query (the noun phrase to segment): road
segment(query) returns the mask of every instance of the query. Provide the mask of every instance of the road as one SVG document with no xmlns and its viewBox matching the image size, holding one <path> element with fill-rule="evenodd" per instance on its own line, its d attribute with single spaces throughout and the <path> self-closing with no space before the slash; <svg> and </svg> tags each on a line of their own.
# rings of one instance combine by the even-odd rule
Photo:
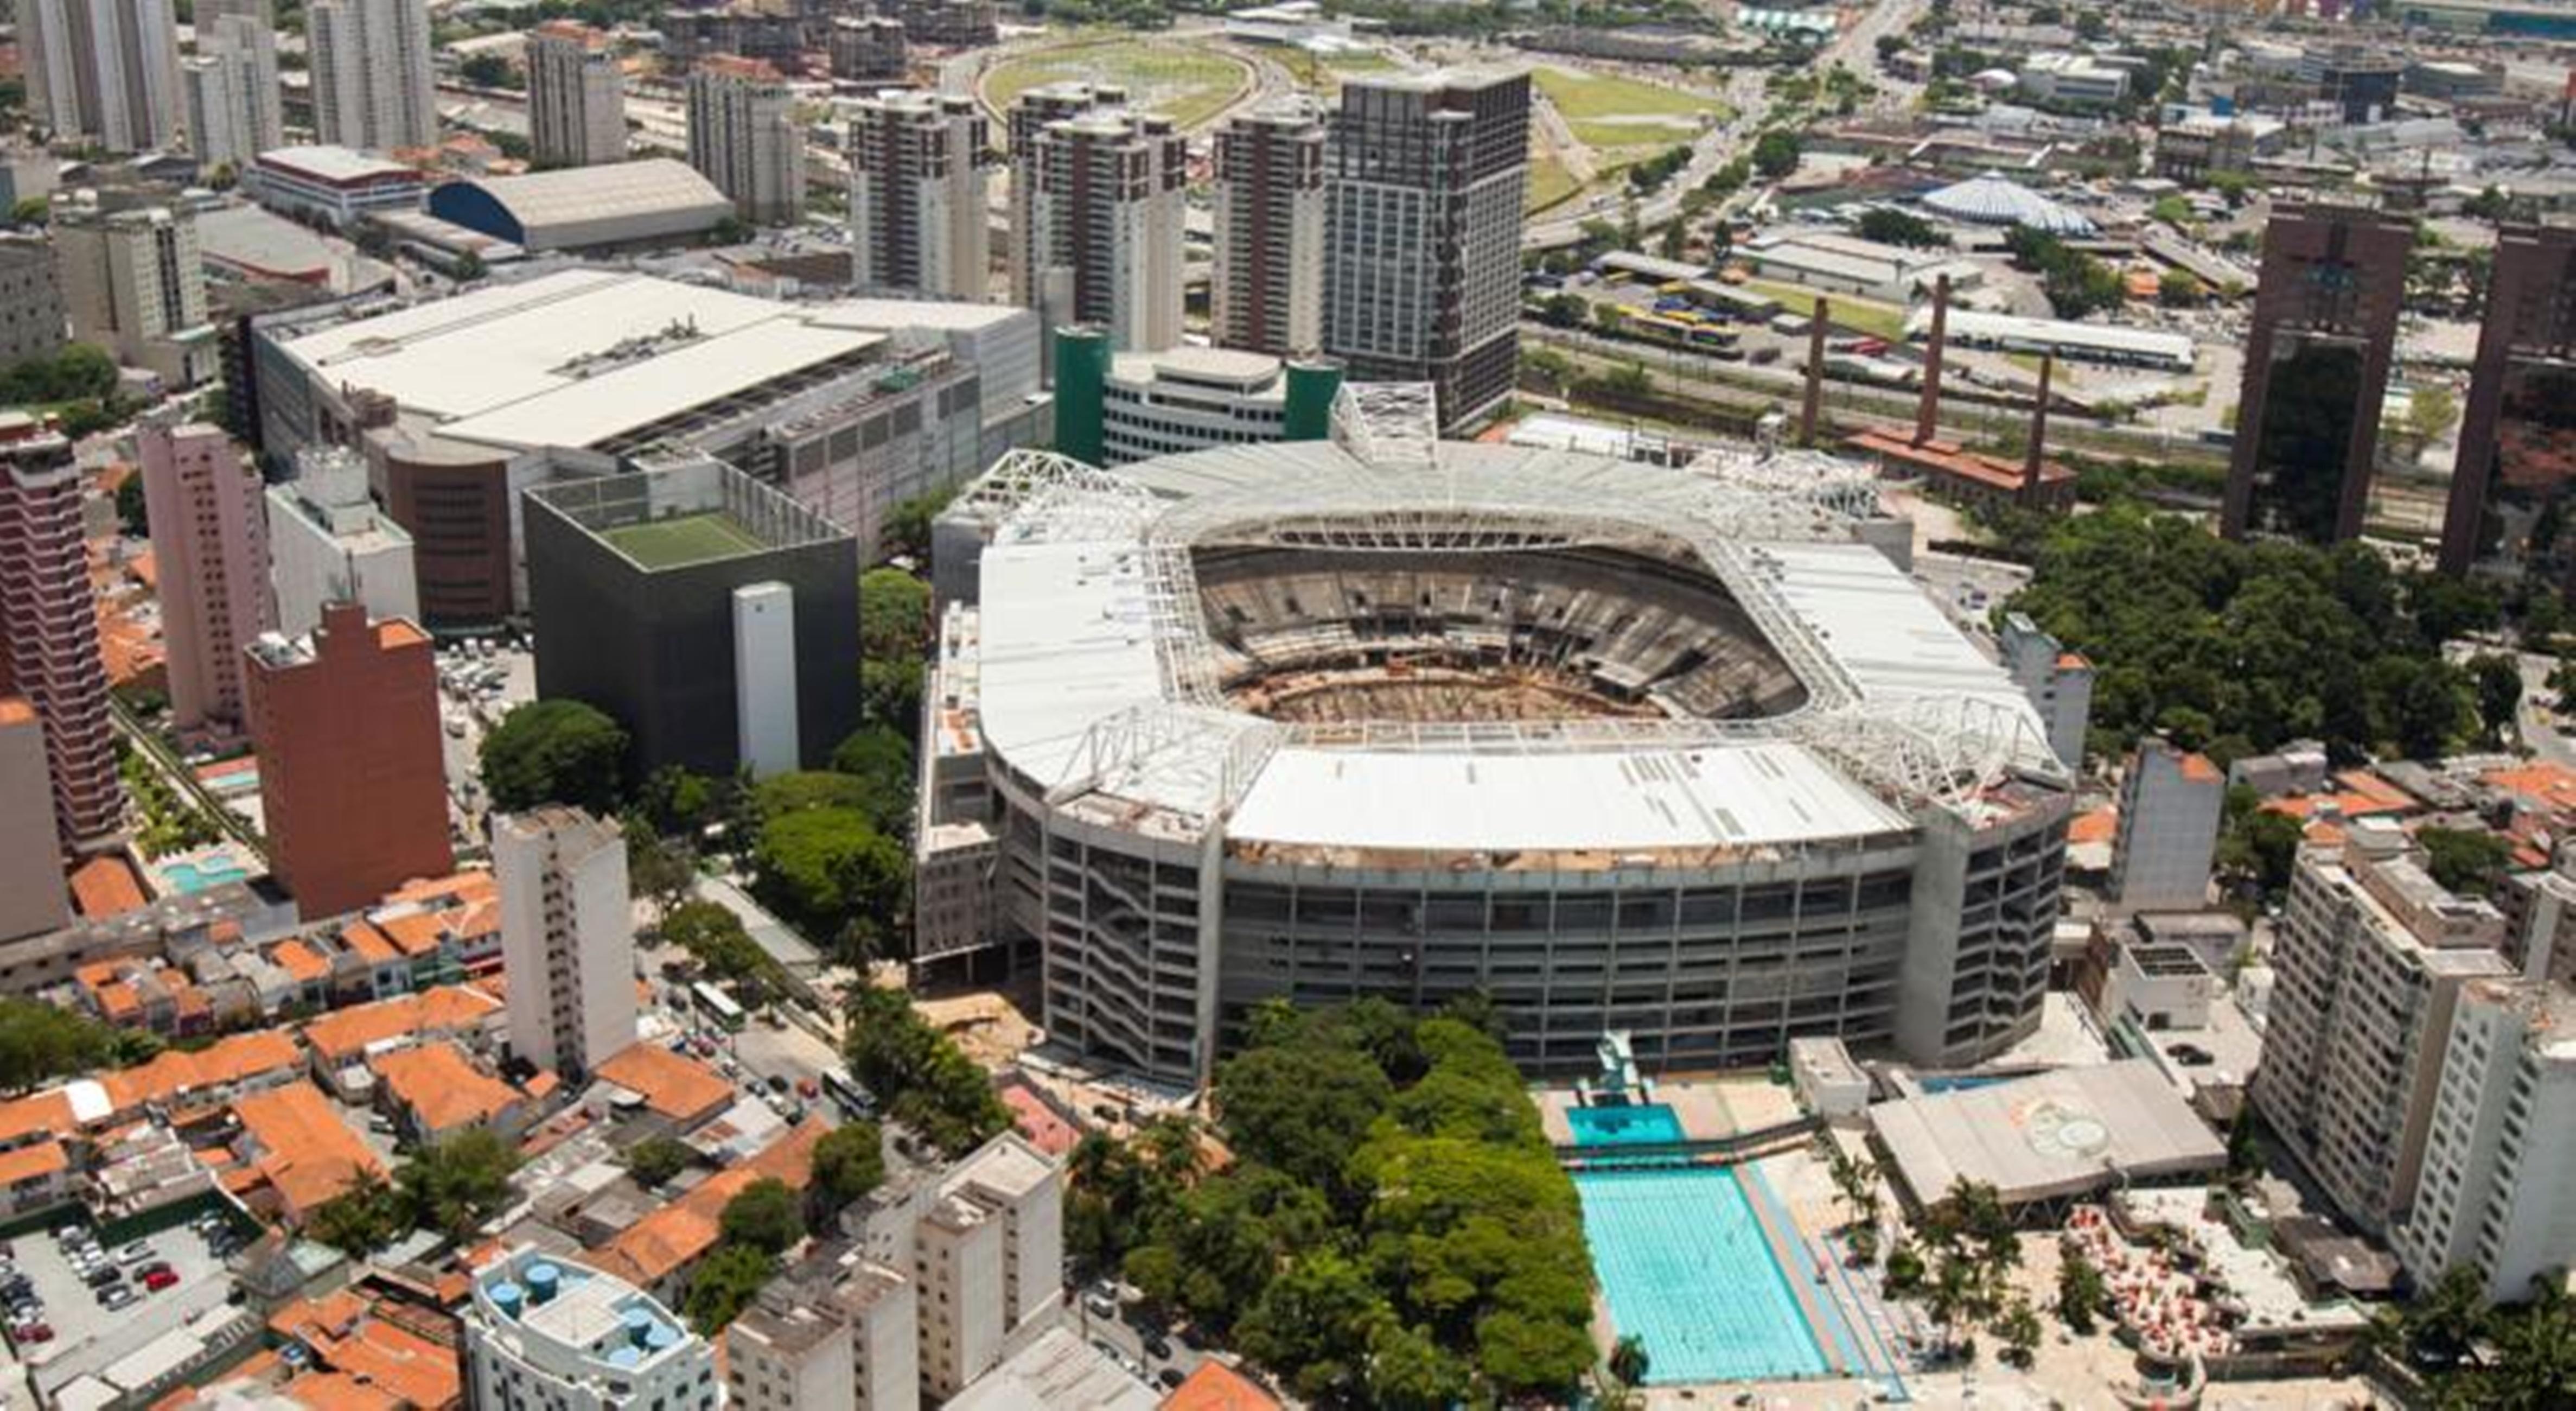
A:
<svg viewBox="0 0 2576 1411">
<path fill-rule="evenodd" d="M 2523 685 L 2517 723 L 2522 741 L 2544 761 L 2576 769 L 2576 744 L 2563 733 L 2552 707 L 2556 698 L 2547 683 L 2557 659 L 2547 654 L 2525 652 L 2517 654 Z"/>
</svg>

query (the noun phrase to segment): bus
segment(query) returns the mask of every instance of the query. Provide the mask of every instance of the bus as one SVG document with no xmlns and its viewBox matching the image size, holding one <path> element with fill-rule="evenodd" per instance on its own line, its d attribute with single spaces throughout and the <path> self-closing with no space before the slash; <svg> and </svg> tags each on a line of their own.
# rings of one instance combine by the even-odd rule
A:
<svg viewBox="0 0 2576 1411">
<path fill-rule="evenodd" d="M 842 1109 L 845 1115 L 853 1120 L 866 1120 L 875 1114 L 876 1104 L 867 1092 L 842 1068 L 829 1068 L 820 1073 L 820 1084 L 825 1094 Z"/>
<path fill-rule="evenodd" d="M 707 1022 L 727 1032 L 740 1032 L 745 1026 L 745 1013 L 736 1002 L 711 982 L 699 981 L 691 987 L 692 997 Z"/>
</svg>

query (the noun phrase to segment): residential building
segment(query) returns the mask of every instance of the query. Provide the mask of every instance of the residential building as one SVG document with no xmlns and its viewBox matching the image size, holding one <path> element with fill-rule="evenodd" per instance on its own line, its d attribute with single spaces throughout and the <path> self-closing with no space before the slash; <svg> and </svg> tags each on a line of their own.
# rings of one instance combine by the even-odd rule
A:
<svg viewBox="0 0 2576 1411">
<path fill-rule="evenodd" d="M 2354 207 L 2284 205 L 2265 224 L 2262 261 L 2245 347 L 2243 379 L 2221 526 L 2230 538 L 2269 533 L 2325 544 L 2358 536 L 2364 522 L 2414 227 L 2410 222 Z"/>
<path fill-rule="evenodd" d="M 2564 409 L 2576 386 L 2568 376 L 2562 351 L 2576 338 L 2576 314 L 2565 294 L 2576 285 L 2576 231 L 2559 226 L 2511 226 L 2497 233 L 2483 319 L 2462 422 L 2439 552 L 2443 572 L 2531 576 L 2561 591 L 2576 586 L 2576 545 L 2559 532 L 2576 487 L 2576 428 L 2570 428 Z"/>
<path fill-rule="evenodd" d="M 203 172 L 226 168 L 243 173 L 259 153 L 284 146 L 282 97 L 273 30 L 253 17 L 229 15 L 198 23 L 196 53 L 182 64 L 189 148 Z"/>
<path fill-rule="evenodd" d="M 1022 96 L 1009 117 L 1014 215 L 1011 268 L 1014 302 L 1038 309 L 1048 326 L 1081 321 L 1104 328 L 1115 350 L 1153 350 L 1177 345 L 1182 335 L 1186 144 L 1170 119 L 1129 111 L 1118 88 L 1069 82 L 1041 86 Z"/>
<path fill-rule="evenodd" d="M 2110 898 L 2124 910 L 2171 909 L 2195 910 L 2207 905 L 2214 852 L 2224 809 L 2226 781 L 2205 756 L 2178 750 L 2163 739 L 2143 739 L 2129 760 L 2121 782 L 2109 891 Z"/>
<path fill-rule="evenodd" d="M 827 38 L 827 58 L 831 76 L 838 81 L 861 83 L 900 83 L 908 73 L 908 40 L 903 20 L 890 15 L 835 16 Z"/>
<path fill-rule="evenodd" d="M 172 723 L 183 736 L 237 740 L 246 728 L 245 650 L 268 628 L 267 546 L 259 476 L 221 428 L 194 423 L 171 428 L 147 426 L 137 439 L 157 573 Z"/>
<path fill-rule="evenodd" d="M 315 447 L 296 454 L 297 476 L 266 490 L 266 522 L 275 630 L 292 639 L 318 628 L 326 604 L 349 601 L 363 608 L 370 620 L 421 620 L 412 537 L 377 506 L 369 493 L 364 462 L 356 453 L 340 447 Z"/>
<path fill-rule="evenodd" d="M 64 344 L 66 318 L 56 260 L 50 245 L 39 237 L 0 234 L 0 365 L 54 354 Z"/>
<path fill-rule="evenodd" d="M 107 674 L 101 653 L 97 603 L 88 570 L 83 509 L 83 478 L 67 441 L 18 414 L 0 414 L 0 695 L 24 698 L 42 725 L 57 833 L 63 846 L 77 853 L 93 852 L 118 840 L 125 820 L 125 798 L 117 767 Z"/>
<path fill-rule="evenodd" d="M 196 386 L 215 376 L 219 353 L 215 329 L 209 319 L 194 211 L 184 206 L 105 210 L 91 204 L 58 202 L 50 225 L 73 339 L 100 345 L 125 365 L 148 369 L 176 387 Z"/>
<path fill-rule="evenodd" d="M 307 13 L 307 36 L 315 127 L 320 143 L 379 153 L 437 146 L 439 130 L 432 76 L 432 27 L 426 0 L 314 0 Z"/>
<path fill-rule="evenodd" d="M 372 213 L 417 211 L 422 207 L 428 188 L 424 173 L 409 164 L 345 147 L 327 144 L 268 149 L 258 153 L 244 173 L 243 189 L 263 207 L 296 220 L 320 220 L 336 230 L 352 230 L 361 218 Z"/>
<path fill-rule="evenodd" d="M 713 1411 L 723 1404 L 712 1347 L 652 1296 L 610 1274 L 523 1245 L 477 1271 L 463 1322 L 467 1404 L 483 1411 Z"/>
<path fill-rule="evenodd" d="M 37 712 L 23 695 L 0 696 L 0 940 L 11 940 L 54 930 L 69 923 L 70 911 L 48 767 L 44 729 Z"/>
<path fill-rule="evenodd" d="M 2042 631 L 2026 613 L 2008 613 L 1997 641 L 2005 667 L 2039 714 L 2052 750 L 2066 764 L 2079 768 L 2084 758 L 2094 674 L 2091 664 L 2079 654 L 2067 651 L 2055 637 Z"/>
<path fill-rule="evenodd" d="M 818 1259 L 774 1282 L 725 1330 L 728 1404 L 743 1411 L 913 1411 L 920 1403 L 918 1290 L 912 1280 L 889 1268 L 846 1256 Z"/>
<path fill-rule="evenodd" d="M 594 1065 L 635 1043 L 637 1010 L 632 908 L 623 838 L 616 825 L 568 807 L 549 806 L 492 820 L 492 847 L 501 902 L 504 973 L 511 988 L 509 1037 L 513 1056 L 569 1079 L 589 1074 Z"/>
<path fill-rule="evenodd" d="M 1343 85 L 1327 152 L 1328 221 L 1323 348 L 1357 381 L 1429 382 L 1435 389 L 1439 425 L 1445 433 L 1476 423 L 1506 400 L 1517 375 L 1521 232 L 1528 160 L 1530 87 L 1526 72 L 1499 74 L 1450 70 L 1418 74 L 1356 76 Z"/>
<path fill-rule="evenodd" d="M 1321 110 L 1309 95 L 1293 95 L 1265 103 L 1219 128 L 1214 147 L 1214 266 L 1210 288 L 1212 337 L 1217 346 L 1286 357 L 1311 354 L 1321 349 L 1324 286 L 1326 129 Z"/>
<path fill-rule="evenodd" d="M 36 123 L 57 140 L 95 145 L 117 153 L 163 151 L 176 145 L 182 117 L 175 14 L 169 0 L 25 0 L 17 7 L 19 51 L 26 79 L 28 108 Z"/>
<path fill-rule="evenodd" d="M 898 1176 L 843 1213 L 840 1224 L 857 1240 L 857 1252 L 883 1268 L 908 1272 L 917 1287 L 919 1381 L 937 1399 L 948 1399 L 1001 1362 L 1016 1334 L 1052 1312 L 1061 1292 L 1063 1168 L 1014 1132 L 1004 1132 L 945 1169 L 919 1168 Z"/>
<path fill-rule="evenodd" d="M 274 0 L 201 0 L 191 8 L 193 23 L 202 30 L 228 17 L 248 18 L 274 31 L 276 20 Z"/>
<path fill-rule="evenodd" d="M 2558 846 L 2549 868 L 2509 875 L 2498 887 L 2495 900 L 2506 918 L 2507 933 L 2503 952 L 2526 980 L 2548 979 L 2576 986 L 2576 847 Z"/>
<path fill-rule="evenodd" d="M 585 700 L 621 722 L 631 734 L 633 767 L 645 772 L 674 765 L 713 777 L 730 777 L 745 765 L 820 767 L 859 719 L 856 675 L 840 665 L 857 659 L 859 556 L 855 540 L 817 512 L 710 458 L 664 470 L 542 487 L 523 497 L 539 696 Z"/>
<path fill-rule="evenodd" d="M 2512 969 L 2495 948 L 2504 938 L 2503 916 L 2489 903 L 2457 897 L 2434 882 L 2393 821 L 2349 819 L 2342 847 L 2302 849 L 2271 957 L 2275 976 L 2260 1060 L 2248 1092 L 2280 1140 L 2312 1175 L 2345 1217 L 2369 1235 L 2383 1236 L 2416 1199 L 2454 1007 L 2470 981 L 2508 976 Z"/>
<path fill-rule="evenodd" d="M 442 876 L 453 871 L 433 647 L 427 635 L 407 619 L 374 619 L 356 602 L 329 602 L 321 608 L 319 625 L 305 638 L 267 635 L 251 646 L 247 691 L 272 874 L 309 921 L 365 907 L 409 879 Z"/>
<path fill-rule="evenodd" d="M 803 136 L 792 115 L 793 92 L 775 68 L 760 60 L 718 53 L 699 60 L 689 71 L 687 85 L 688 162 L 734 202 L 739 218 L 752 225 L 785 225 L 801 220 L 804 208 Z"/>
<path fill-rule="evenodd" d="M 2576 1186 L 2562 1178 L 2576 1160 L 2576 995 L 2556 982 L 2477 980 L 2463 986 L 2452 1015 L 2415 1200 L 2390 1241 L 2419 1288 L 2428 1288 L 2454 1267 L 2475 1269 L 2488 1299 L 2516 1303 L 2532 1295 L 2537 1280 L 2558 1279 L 2576 1256 Z"/>
<path fill-rule="evenodd" d="M 540 24 L 530 33 L 526 52 L 531 150 L 540 167 L 576 167 L 624 161 L 627 140 L 622 73 L 609 35 L 575 21 L 554 19 Z"/>
<path fill-rule="evenodd" d="M 1338 368 L 1319 362 L 1286 363 L 1264 354 L 1185 345 L 1153 352 L 1110 354 L 1102 330 L 1080 325 L 1056 331 L 1057 446 L 1066 453 L 1093 465 L 1114 466 L 1217 445 L 1324 439 L 1329 435 L 1331 406 L 1341 381 Z"/>
<path fill-rule="evenodd" d="M 981 105 L 973 97 L 898 90 L 881 93 L 850 105 L 846 151 L 850 160 L 853 279 L 857 285 L 982 300 L 989 293 L 989 130 Z"/>
</svg>

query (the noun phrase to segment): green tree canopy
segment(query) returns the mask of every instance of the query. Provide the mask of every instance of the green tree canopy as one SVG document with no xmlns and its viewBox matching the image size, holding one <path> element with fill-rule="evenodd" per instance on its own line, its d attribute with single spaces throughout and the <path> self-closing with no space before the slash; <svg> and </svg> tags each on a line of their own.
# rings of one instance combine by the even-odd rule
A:
<svg viewBox="0 0 2576 1411">
<path fill-rule="evenodd" d="M 847 737 L 836 747 L 830 763 L 833 773 L 856 780 L 862 789 L 858 806 L 868 813 L 880 831 L 896 837 L 909 835 L 915 782 L 913 745 L 906 734 L 883 724 L 869 724 Z"/>
<path fill-rule="evenodd" d="M 838 805 L 795 809 L 763 820 L 752 855 L 753 889 L 763 902 L 810 937 L 837 937 L 854 918 L 865 920 L 887 936 L 900 935 L 907 919 L 910 861 L 900 844 L 879 832 L 861 810 Z"/>
<path fill-rule="evenodd" d="M 662 925 L 663 940 L 683 948 L 714 980 L 734 981 L 762 974 L 776 967 L 773 959 L 752 939 L 738 915 L 714 901 L 692 900 L 675 907 Z"/>
<path fill-rule="evenodd" d="M 515 1147 L 490 1129 L 472 1128 L 425 1147 L 395 1170 L 395 1185 L 409 1209 L 414 1223 L 460 1240 L 472 1234 L 485 1221 L 511 1204 L 513 1190 L 510 1178 L 520 1161 Z"/>
<path fill-rule="evenodd" d="M 912 574 L 895 568 L 873 568 L 862 574 L 860 585 L 860 610 L 862 653 L 867 658 L 919 658 L 927 651 L 931 631 L 930 616 L 931 594 L 928 584 Z"/>
<path fill-rule="evenodd" d="M 938 515 L 955 496 L 952 489 L 912 497 L 900 502 L 888 513 L 884 530 L 885 547 L 889 556 L 908 558 L 926 567 L 932 552 L 933 526 Z"/>
<path fill-rule="evenodd" d="M 777 1272 L 777 1257 L 750 1244 L 728 1243 L 719 1246 L 700 1263 L 690 1280 L 685 1310 L 693 1328 L 702 1336 L 712 1337 L 733 1321 Z"/>
<path fill-rule="evenodd" d="M 986 1073 L 915 1011 L 904 991 L 867 986 L 854 993 L 848 1003 L 845 1049 L 851 1075 L 878 1099 L 890 1116 L 951 1156 L 961 1155 L 1010 1126 L 1011 1118 Z"/>
<path fill-rule="evenodd" d="M 804 1238 L 804 1222 L 797 1193 L 776 1177 L 762 1177 L 741 1189 L 724 1205 L 718 1221 L 724 1242 L 752 1247 L 776 1256 Z"/>
<path fill-rule="evenodd" d="M 0 997 L 0 1090 L 22 1091 L 48 1079 L 78 1074 L 110 1065 L 117 1053 L 117 1031 L 73 1011 L 14 997 Z"/>
<path fill-rule="evenodd" d="M 483 739 L 478 758 L 484 786 L 495 808 L 512 812 L 551 803 L 572 804 L 604 815 L 616 812 L 621 793 L 629 738 L 624 728 L 593 706 L 567 698 L 529 702 L 510 711 Z"/>
<path fill-rule="evenodd" d="M 873 1192 L 885 1176 L 882 1130 L 874 1122 L 855 1122 L 827 1132 L 814 1146 L 811 1167 L 811 1189 L 816 1207 L 827 1214 L 835 1212 Z"/>
<path fill-rule="evenodd" d="M 667 1135 L 655 1134 L 627 1149 L 623 1163 L 637 1182 L 647 1186 L 663 1186 L 692 1165 L 697 1156 L 687 1144 Z"/>
<path fill-rule="evenodd" d="M 1797 135 L 1790 131 L 1777 128 L 1763 132 L 1757 139 L 1751 154 L 1753 168 L 1765 177 L 1775 179 L 1787 176 L 1797 168 L 1802 152 L 1802 145 Z"/>
</svg>

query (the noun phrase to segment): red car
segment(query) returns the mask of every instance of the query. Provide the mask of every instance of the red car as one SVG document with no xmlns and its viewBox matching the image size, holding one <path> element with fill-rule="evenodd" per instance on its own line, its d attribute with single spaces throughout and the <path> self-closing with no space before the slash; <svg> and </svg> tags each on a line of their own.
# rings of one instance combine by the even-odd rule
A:
<svg viewBox="0 0 2576 1411">
<path fill-rule="evenodd" d="M 820 1094 L 819 1085 L 815 1079 L 808 1077 L 799 1079 L 796 1085 L 796 1090 L 801 1097 L 808 1101 L 816 1100 Z"/>
<path fill-rule="evenodd" d="M 176 1273 L 168 1269 L 161 1269 L 145 1274 L 143 1278 L 143 1285 L 147 1290 L 156 1291 L 168 1288 L 180 1282 Z"/>
<path fill-rule="evenodd" d="M 13 1335 L 16 1341 L 22 1345 L 48 1342 L 54 1338 L 55 1332 L 48 1324 L 37 1322 L 15 1329 Z"/>
</svg>

